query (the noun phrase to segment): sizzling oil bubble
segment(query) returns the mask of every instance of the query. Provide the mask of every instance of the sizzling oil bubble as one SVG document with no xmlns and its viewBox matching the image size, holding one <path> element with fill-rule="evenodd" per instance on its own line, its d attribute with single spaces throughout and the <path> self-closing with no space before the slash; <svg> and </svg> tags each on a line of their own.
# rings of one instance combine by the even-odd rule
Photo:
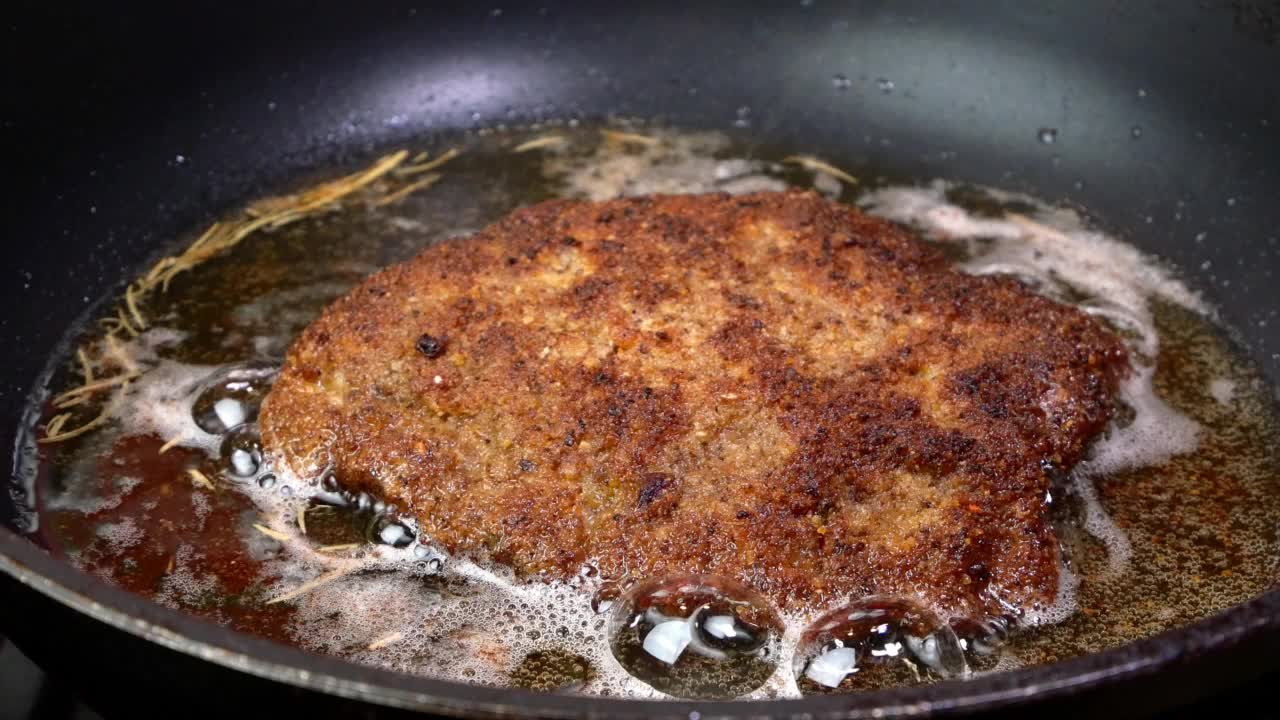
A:
<svg viewBox="0 0 1280 720">
<path fill-rule="evenodd" d="M 414 545 L 412 552 L 415 559 L 425 571 L 432 573 L 439 573 L 444 569 L 445 563 L 445 557 L 436 549 L 426 545 Z"/>
<path fill-rule="evenodd" d="M 892 685 L 906 686 L 966 676 L 969 670 L 960 643 L 953 629 L 933 612 L 911 600 L 873 595 L 824 615 L 805 629 L 794 656 L 793 665 L 797 683 L 803 693 L 850 692 Z"/>
<path fill-rule="evenodd" d="M 257 364 L 245 364 L 231 367 L 216 373 L 205 383 L 192 408 L 192 414 L 196 424 L 206 433 L 219 434 L 247 422 L 255 422 L 262 401 L 275 379 L 276 368 Z"/>
<path fill-rule="evenodd" d="M 256 425 L 239 424 L 225 434 L 220 446 L 220 455 L 228 476 L 239 481 L 254 478 L 263 464 L 263 450 L 260 437 Z"/>
<path fill-rule="evenodd" d="M 371 526 L 372 530 L 369 537 L 372 541 L 398 548 L 404 548 L 410 546 L 415 541 L 415 534 L 406 524 L 393 518 L 379 515 Z"/>
<path fill-rule="evenodd" d="M 728 698 L 745 694 L 762 685 L 774 671 L 784 624 L 762 595 L 735 581 L 712 576 L 685 575 L 646 581 L 634 586 L 617 602 L 610 623 L 611 649 L 616 659 L 632 675 L 655 688 L 675 696 L 694 698 Z"/>
<path fill-rule="evenodd" d="M 615 581 L 604 581 L 593 594 L 590 605 L 592 612 L 599 614 L 607 612 L 612 609 L 614 602 L 622 595 L 622 589 Z"/>
<path fill-rule="evenodd" d="M 1015 620 L 1005 617 L 976 619 L 972 618 L 952 618 L 949 624 L 974 671 L 985 671 L 993 669 L 1001 658 L 1001 650 L 1009 638 L 1016 625 Z"/>
</svg>

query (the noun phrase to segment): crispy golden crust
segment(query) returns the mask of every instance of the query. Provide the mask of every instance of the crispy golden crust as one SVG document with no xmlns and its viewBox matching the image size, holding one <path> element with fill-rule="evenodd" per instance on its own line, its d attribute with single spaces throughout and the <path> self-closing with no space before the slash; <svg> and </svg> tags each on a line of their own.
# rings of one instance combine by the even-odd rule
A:
<svg viewBox="0 0 1280 720">
<path fill-rule="evenodd" d="M 790 608 L 874 592 L 918 594 L 943 611 L 969 615 L 1002 612 L 996 597 L 1019 608 L 1052 600 L 1058 584 L 1058 546 L 1047 516 L 1044 462 L 1069 467 L 1110 416 L 1112 388 L 1126 366 L 1122 344 L 1081 312 L 1039 297 L 1011 279 L 968 276 L 952 270 L 938 253 L 896 227 L 806 192 L 743 195 L 661 196 L 603 202 L 553 201 L 517 211 L 471 237 L 433 246 L 408 262 L 379 272 L 326 310 L 295 344 L 261 414 L 264 443 L 301 473 L 331 465 L 344 485 L 374 491 L 421 520 L 425 534 L 452 551 L 482 553 L 527 572 L 563 578 L 592 561 L 606 577 L 636 579 L 677 570 L 738 577 Z"/>
</svg>

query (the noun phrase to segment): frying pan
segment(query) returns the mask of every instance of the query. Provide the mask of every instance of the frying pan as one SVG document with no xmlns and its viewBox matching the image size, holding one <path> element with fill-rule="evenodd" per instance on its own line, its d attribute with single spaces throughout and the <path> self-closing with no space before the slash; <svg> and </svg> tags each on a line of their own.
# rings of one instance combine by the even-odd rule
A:
<svg viewBox="0 0 1280 720">
<path fill-rule="evenodd" d="M 1088 209 L 1097 224 L 1177 264 L 1220 311 L 1222 321 L 1272 384 L 1280 384 L 1280 333 L 1275 272 L 1280 268 L 1280 6 L 1272 2 L 986 2 L 982 4 L 793 0 L 752 7 L 727 2 L 471 4 L 349 3 L 171 3 L 144 9 L 111 3 L 22 5 L 4 23 L 9 87 L 1 119 L 10 169 L 0 310 L 0 441 L 14 448 L 26 399 L 67 327 L 181 233 L 310 169 L 330 167 L 436 131 L 561 118 L 645 117 L 694 128 L 745 127 L 764 144 L 818 151 L 835 162 L 918 182 L 939 176 L 1026 192 Z M 77 680 L 92 702 L 109 714 L 161 709 L 191 715 L 275 712 L 386 715 L 402 712 L 527 717 L 856 717 L 985 712 L 1067 714 L 1152 712 L 1274 668 L 1280 641 L 1280 592 L 1274 590 L 1190 627 L 1072 661 L 913 689 L 765 703 L 628 702 L 465 686 L 355 666 L 244 635 L 156 606 L 81 573 L 44 552 L 24 532 L 17 470 L 0 495 L 0 630 L 49 670 Z"/>
</svg>

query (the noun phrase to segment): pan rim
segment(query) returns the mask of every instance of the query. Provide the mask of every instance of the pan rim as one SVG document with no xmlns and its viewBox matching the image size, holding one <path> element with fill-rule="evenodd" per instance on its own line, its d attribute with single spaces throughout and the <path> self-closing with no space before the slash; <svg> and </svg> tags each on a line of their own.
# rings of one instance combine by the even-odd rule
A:
<svg viewBox="0 0 1280 720">
<path fill-rule="evenodd" d="M 1230 649 L 1249 637 L 1280 631 L 1280 588 L 1273 588 L 1256 597 L 1191 624 L 1107 650 L 1047 664 L 913 688 L 896 688 L 854 695 L 758 700 L 695 701 L 681 700 L 635 700 L 541 693 L 519 689 L 471 685 L 377 668 L 318 654 L 245 633 L 147 600 L 61 561 L 9 529 L 0 527 L 0 570 L 30 589 L 109 626 L 183 654 L 262 678 L 307 690 L 402 709 L 461 715 L 558 717 L 673 718 L 768 715 L 825 718 L 901 717 L 998 709 L 1058 697 L 1077 690 L 1096 688 L 1154 673 L 1189 658 Z"/>
</svg>

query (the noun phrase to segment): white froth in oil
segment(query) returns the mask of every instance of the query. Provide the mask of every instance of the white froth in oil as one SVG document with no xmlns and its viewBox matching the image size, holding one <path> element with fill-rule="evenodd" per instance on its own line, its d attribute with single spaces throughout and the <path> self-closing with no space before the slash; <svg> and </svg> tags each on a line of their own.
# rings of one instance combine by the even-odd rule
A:
<svg viewBox="0 0 1280 720">
<path fill-rule="evenodd" d="M 268 460 L 257 475 L 273 474 L 273 484 L 219 478 L 220 490 L 231 486 L 252 500 L 254 510 L 239 517 L 234 527 L 246 557 L 260 563 L 264 599 L 279 599 L 322 578 L 327 581 L 288 599 L 291 634 L 303 647 L 401 671 L 481 684 L 507 685 L 512 669 L 529 652 L 565 648 L 587 659 L 596 674 L 580 693 L 643 698 L 663 695 L 626 672 L 610 652 L 607 614 L 595 614 L 589 602 L 596 580 L 584 575 L 572 582 L 523 582 L 504 568 L 486 566 L 415 542 L 404 549 L 374 544 L 328 552 L 300 527 L 299 516 L 309 499 L 341 500 Z M 1162 345 L 1150 303 L 1157 299 L 1210 318 L 1209 308 L 1163 267 L 1129 246 L 1088 228 L 1076 213 L 997 191 L 978 190 L 991 202 L 1018 208 L 1014 214 L 990 218 L 949 199 L 952 186 L 940 181 L 921 187 L 878 188 L 857 200 L 867 211 L 914 227 L 933 240 L 962 244 L 968 252 L 960 267 L 969 273 L 1011 273 L 1052 298 L 1074 303 L 1114 327 L 1127 341 L 1135 367 L 1118 394 L 1132 417 L 1113 425 L 1068 479 L 1069 489 L 1084 507 L 1080 526 L 1106 546 L 1111 575 L 1125 574 L 1135 549 L 1104 507 L 1094 480 L 1129 469 L 1154 465 L 1195 450 L 1203 432 L 1200 424 L 1164 400 L 1152 386 Z M 540 171 L 546 184 L 562 195 L 595 199 L 651 193 L 742 192 L 785 189 L 796 176 L 777 163 L 732 155 L 735 147 L 723 134 L 642 130 L 652 142 L 612 141 L 580 149 L 572 144 L 542 151 Z M 203 431 L 192 416 L 201 389 L 228 366 L 179 362 L 160 351 L 182 343 L 183 336 L 157 327 L 123 346 L 130 359 L 146 371 L 110 401 L 113 436 L 151 435 L 217 460 L 222 436 Z M 341 294 L 346 284 L 330 282 L 241 299 L 230 320 L 258 329 L 249 346 L 260 357 L 279 357 L 292 337 L 260 331 L 283 313 L 293 313 L 280 325 L 299 328 L 310 319 L 292 305 Z M 177 607 L 192 607 L 219 590 L 217 581 L 192 569 L 201 549 L 188 541 L 180 546 L 157 597 Z M 793 651 L 803 629 L 818 613 L 788 613 L 777 670 L 750 698 L 789 697 L 799 693 L 791 672 Z M 1064 566 L 1055 603 L 1022 616 L 1028 627 L 1063 622 L 1076 611 L 1082 578 Z M 49 506 L 109 509 L 137 485 L 116 481 L 114 493 L 100 498 L 74 495 L 74 487 Z M 1219 376 L 1201 387 L 1224 407 L 1246 391 L 1231 376 Z M 851 189 L 826 172 L 805 173 L 802 178 L 827 197 L 840 197 Z M 116 524 L 98 531 L 119 547 L 141 543 L 142 528 Z M 396 214 L 387 223 L 401 231 L 427 233 L 429 219 Z M 211 511 L 210 498 L 193 494 L 191 514 L 202 525 Z M 1006 653 L 993 664 L 996 670 L 1017 666 L 1018 658 Z M 432 226 L 437 236 L 456 235 Z"/>
<path fill-rule="evenodd" d="M 206 495 L 197 493 L 191 496 L 191 502 L 193 510 L 193 516 L 196 521 L 196 529 L 199 530 L 203 529 L 205 522 L 209 515 L 211 510 L 210 501 Z"/>
<path fill-rule="evenodd" d="M 730 147 L 728 139 L 720 133 L 679 133 L 651 130 L 642 135 L 650 142 L 613 141 L 601 144 L 591 153 L 586 155 L 557 152 L 549 153 L 544 163 L 544 172 L 551 178 L 563 183 L 564 196 L 599 200 L 650 194 L 688 194 L 710 192 L 727 192 L 732 194 L 787 190 L 787 183 L 766 173 L 779 171 L 777 165 L 745 158 L 717 157 Z"/>
<path fill-rule="evenodd" d="M 178 445 L 216 452 L 220 438 L 201 429 L 193 420 L 192 405 L 201 386 L 219 369 L 215 366 L 193 365 L 160 358 L 159 350 L 182 341 L 182 333 L 163 327 L 153 327 L 130 341 L 117 346 L 126 359 L 125 363 L 139 373 L 138 377 L 112 396 L 106 409 L 109 417 L 120 426 L 122 436 L 152 435 L 167 439 L 179 438 Z"/>
<path fill-rule="evenodd" d="M 174 557 L 174 568 L 165 578 L 157 598 L 162 601 L 178 607 L 204 602 L 211 595 L 219 590 L 216 578 L 192 570 L 192 561 L 199 551 L 192 544 L 181 544 Z"/>
<path fill-rule="evenodd" d="M 95 531 L 98 536 L 107 541 L 115 550 L 124 550 L 141 543 L 146 537 L 144 530 L 138 526 L 134 520 L 127 518 L 116 522 L 100 524 Z"/>
<path fill-rule="evenodd" d="M 1119 576 L 1127 569 L 1133 554 L 1133 549 L 1128 535 L 1118 526 L 1104 507 L 1098 495 L 1093 478 L 1088 472 L 1078 470 L 1070 474 L 1071 489 L 1084 505 L 1083 529 L 1104 543 L 1108 552 L 1108 566 L 1105 572 L 1110 576 Z"/>
<path fill-rule="evenodd" d="M 118 507 L 123 497 L 141 484 L 141 479 L 127 476 L 121 476 L 113 480 L 113 486 L 110 493 L 94 493 L 83 487 L 74 487 L 63 493 L 50 497 L 45 505 L 45 509 L 60 510 L 73 510 L 86 515 L 92 515 Z"/>
</svg>

